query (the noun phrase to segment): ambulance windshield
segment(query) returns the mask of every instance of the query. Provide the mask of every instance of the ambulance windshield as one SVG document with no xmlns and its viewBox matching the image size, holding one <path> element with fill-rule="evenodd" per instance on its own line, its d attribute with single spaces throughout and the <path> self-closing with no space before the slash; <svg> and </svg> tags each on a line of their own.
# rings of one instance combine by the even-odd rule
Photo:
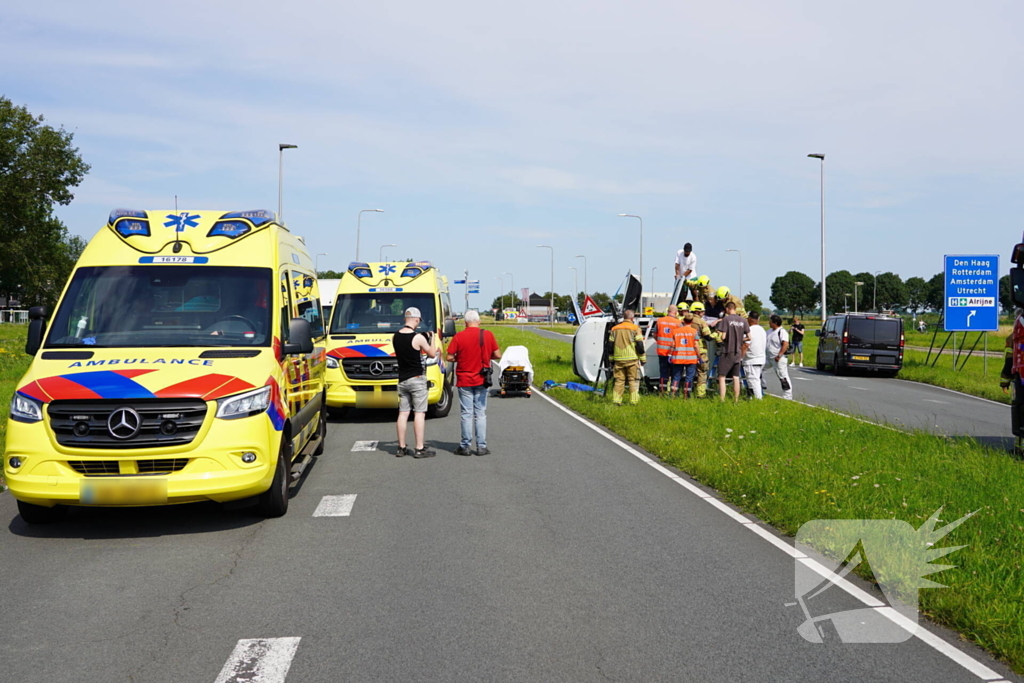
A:
<svg viewBox="0 0 1024 683">
<path fill-rule="evenodd" d="M 422 320 L 417 330 L 422 331 L 436 331 L 437 325 L 433 295 L 429 293 L 375 293 L 339 294 L 336 299 L 330 331 L 334 334 L 394 333 L 404 325 L 404 312 L 407 308 L 414 307 L 420 309 Z"/>
<path fill-rule="evenodd" d="M 180 265 L 141 265 L 137 266 L 84 267 L 76 271 L 49 330 L 46 347 L 153 347 L 268 346 L 271 338 L 270 292 L 272 270 L 263 268 Z"/>
</svg>

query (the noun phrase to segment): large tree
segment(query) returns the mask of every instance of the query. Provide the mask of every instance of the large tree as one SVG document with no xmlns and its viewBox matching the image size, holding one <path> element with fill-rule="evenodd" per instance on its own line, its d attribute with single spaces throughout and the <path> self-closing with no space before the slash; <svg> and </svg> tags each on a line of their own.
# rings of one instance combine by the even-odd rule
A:
<svg viewBox="0 0 1024 683">
<path fill-rule="evenodd" d="M 784 275 L 776 278 L 771 287 L 770 300 L 780 309 L 787 310 L 793 313 L 803 313 L 814 308 L 817 297 L 815 281 L 802 272 L 790 271 Z"/>
<path fill-rule="evenodd" d="M 503 295 L 496 297 L 492 302 L 491 307 L 501 310 L 503 304 L 505 308 L 512 308 L 519 309 L 522 300 L 516 295 L 514 291 L 511 291 Z"/>
<path fill-rule="evenodd" d="M 915 313 L 919 312 L 927 306 L 927 300 L 928 284 L 923 278 L 915 276 L 907 279 L 905 285 L 907 297 L 907 305 L 910 310 Z"/>
<path fill-rule="evenodd" d="M 43 116 L 35 117 L 24 107 L 15 106 L 9 99 L 0 96 L 0 254 L 0 290 L 19 299 L 23 305 L 54 304 L 83 246 L 82 239 L 70 237 L 65 226 L 54 214 L 55 205 L 68 205 L 74 198 L 72 188 L 78 186 L 89 169 L 72 143 L 73 134 L 44 124 Z"/>
<path fill-rule="evenodd" d="M 890 271 L 877 275 L 877 310 L 890 310 L 901 309 L 907 306 L 909 302 L 907 287 L 900 276 Z M 868 290 L 871 295 L 876 293 L 872 290 Z"/>
<path fill-rule="evenodd" d="M 853 304 L 855 278 L 848 270 L 840 270 L 829 274 L 826 279 L 826 305 L 829 312 L 845 311 L 847 298 L 844 294 L 849 294 L 849 305 Z M 819 282 L 815 287 L 815 297 L 820 300 L 821 287 Z"/>
<path fill-rule="evenodd" d="M 757 295 L 751 292 L 747 294 L 743 297 L 744 310 L 748 312 L 763 312 L 764 304 Z"/>
<path fill-rule="evenodd" d="M 937 312 L 942 312 L 944 308 L 945 284 L 945 277 L 944 272 L 939 272 L 927 281 L 926 302 L 928 308 Z"/>
</svg>

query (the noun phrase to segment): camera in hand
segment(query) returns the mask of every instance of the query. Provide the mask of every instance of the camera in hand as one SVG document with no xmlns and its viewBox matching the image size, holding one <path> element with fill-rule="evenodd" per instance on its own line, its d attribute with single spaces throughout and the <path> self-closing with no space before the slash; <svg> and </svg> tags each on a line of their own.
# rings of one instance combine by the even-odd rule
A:
<svg viewBox="0 0 1024 683">
<path fill-rule="evenodd" d="M 492 386 L 492 379 L 493 369 L 489 367 L 480 369 L 480 374 L 483 379 L 483 385 L 486 389 Z"/>
</svg>

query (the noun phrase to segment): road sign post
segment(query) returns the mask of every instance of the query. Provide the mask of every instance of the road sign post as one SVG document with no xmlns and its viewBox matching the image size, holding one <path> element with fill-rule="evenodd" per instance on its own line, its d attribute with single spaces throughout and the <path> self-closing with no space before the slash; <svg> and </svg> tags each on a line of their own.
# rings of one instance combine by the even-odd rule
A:
<svg viewBox="0 0 1024 683">
<path fill-rule="evenodd" d="M 998 289 L 999 257 L 995 255 L 945 255 L 944 286 L 945 332 L 978 332 L 998 330 Z"/>
</svg>

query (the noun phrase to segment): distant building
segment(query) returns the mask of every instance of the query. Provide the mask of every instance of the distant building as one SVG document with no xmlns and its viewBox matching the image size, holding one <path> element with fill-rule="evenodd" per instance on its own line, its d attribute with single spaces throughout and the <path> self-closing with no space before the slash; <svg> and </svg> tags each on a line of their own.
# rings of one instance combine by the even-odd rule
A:
<svg viewBox="0 0 1024 683">
<path fill-rule="evenodd" d="M 665 313 L 670 303 L 672 293 L 646 293 L 642 295 L 641 311 L 648 307 L 653 307 L 655 313 Z"/>
<path fill-rule="evenodd" d="M 527 302 L 526 311 L 527 318 L 546 318 L 549 314 L 550 304 L 549 299 L 535 293 L 531 293 Z"/>
</svg>

